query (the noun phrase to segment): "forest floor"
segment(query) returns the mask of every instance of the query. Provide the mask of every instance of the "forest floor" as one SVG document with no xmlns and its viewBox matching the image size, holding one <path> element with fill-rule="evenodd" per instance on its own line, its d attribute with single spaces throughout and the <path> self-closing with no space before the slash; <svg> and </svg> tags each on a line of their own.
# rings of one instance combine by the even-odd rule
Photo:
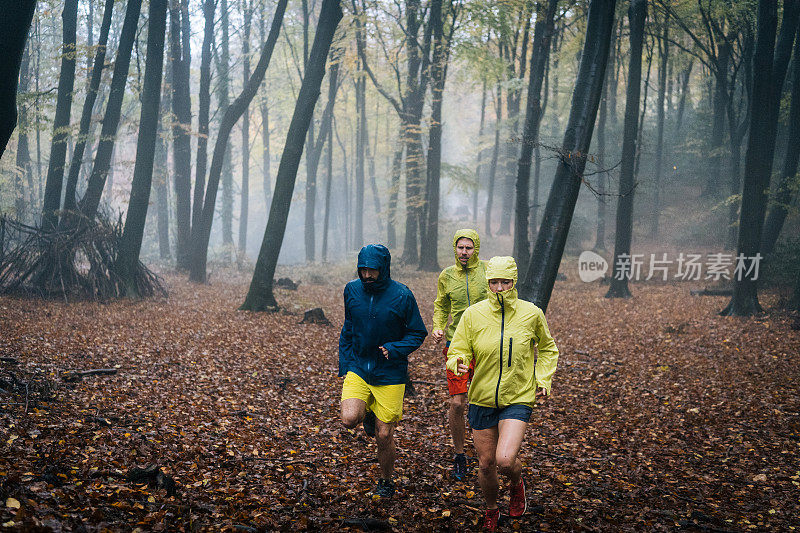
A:
<svg viewBox="0 0 800 533">
<path fill-rule="evenodd" d="M 481 525 L 483 504 L 475 473 L 474 449 L 468 445 L 472 471 L 463 483 L 449 478 L 452 453 L 446 421 L 447 397 L 440 347 L 429 338 L 412 357 L 410 371 L 416 394 L 407 398 L 398 431 L 397 494 L 389 501 L 370 498 L 378 476 L 374 443 L 360 430 L 344 430 L 338 419 L 341 379 L 337 377 L 337 341 L 343 317 L 341 290 L 353 269 L 339 267 L 322 270 L 283 268 L 278 274 L 303 279 L 297 291 L 277 290 L 284 311 L 274 314 L 239 312 L 249 278 L 234 271 L 215 273 L 209 285 L 199 286 L 167 273 L 170 298 L 140 302 L 76 303 L 0 298 L 0 523 L 6 528 L 25 530 L 225 530 L 234 531 L 380 529 L 437 531 L 472 530 Z M 549 325 L 561 353 L 551 397 L 536 406 L 521 453 L 529 497 L 529 512 L 519 520 L 501 519 L 501 530 L 784 531 L 800 528 L 800 334 L 794 318 L 778 310 L 778 294 L 761 295 L 768 313 L 749 319 L 719 317 L 727 297 L 689 296 L 698 283 L 634 283 L 632 300 L 605 300 L 603 285 L 558 281 L 548 312 Z M 436 276 L 393 267 L 393 276 L 413 288 L 426 324 L 430 324 Z M 304 309 L 321 306 L 333 325 L 300 324 Z M 116 369 L 116 374 L 77 376 L 74 371 Z M 508 489 L 501 486 L 501 510 L 506 513 Z"/>
</svg>

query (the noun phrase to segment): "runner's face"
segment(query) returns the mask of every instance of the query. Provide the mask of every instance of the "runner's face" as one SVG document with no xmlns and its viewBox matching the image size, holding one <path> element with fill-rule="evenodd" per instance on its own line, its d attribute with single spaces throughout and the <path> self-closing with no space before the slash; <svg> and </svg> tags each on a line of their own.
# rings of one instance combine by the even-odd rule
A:
<svg viewBox="0 0 800 533">
<path fill-rule="evenodd" d="M 466 265 L 470 258 L 474 253 L 475 250 L 473 241 L 470 238 L 462 237 L 457 241 L 456 246 L 456 251 L 459 261 L 462 265 Z"/>
<path fill-rule="evenodd" d="M 514 281 L 511 279 L 490 279 L 488 281 L 489 289 L 494 293 L 505 291 L 512 289 L 514 285 Z"/>
<path fill-rule="evenodd" d="M 358 269 L 361 280 L 366 283 L 373 283 L 378 280 L 380 270 L 366 267 L 363 267 Z"/>
</svg>

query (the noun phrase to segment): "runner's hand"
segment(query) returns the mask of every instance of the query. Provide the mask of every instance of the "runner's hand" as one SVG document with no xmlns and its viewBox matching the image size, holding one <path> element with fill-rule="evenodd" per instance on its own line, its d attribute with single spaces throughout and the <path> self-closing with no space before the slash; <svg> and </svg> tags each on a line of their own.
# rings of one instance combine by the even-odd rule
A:
<svg viewBox="0 0 800 533">
<path fill-rule="evenodd" d="M 461 375 L 469 371 L 469 366 L 464 363 L 463 359 L 458 358 L 457 371 L 457 375 Z"/>
<path fill-rule="evenodd" d="M 444 333 L 444 331 L 440 329 L 434 329 L 431 334 L 435 341 L 438 343 L 442 340 Z"/>
<path fill-rule="evenodd" d="M 379 348 L 381 351 L 384 357 L 387 359 L 389 358 L 389 352 L 384 346 L 380 346 Z"/>
<path fill-rule="evenodd" d="M 549 396 L 549 394 L 547 390 L 543 388 L 539 387 L 541 388 L 537 388 L 535 396 L 538 398 L 540 397 L 545 398 Z"/>
</svg>

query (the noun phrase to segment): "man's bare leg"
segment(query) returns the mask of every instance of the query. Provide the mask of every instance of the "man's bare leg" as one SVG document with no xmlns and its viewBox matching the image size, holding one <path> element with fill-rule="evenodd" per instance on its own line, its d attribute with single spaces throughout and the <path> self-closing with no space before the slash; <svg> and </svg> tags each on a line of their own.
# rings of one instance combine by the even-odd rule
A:
<svg viewBox="0 0 800 533">
<path fill-rule="evenodd" d="M 349 398 L 341 401 L 341 408 L 340 417 L 343 425 L 348 428 L 351 429 L 355 428 L 364 418 L 366 411 L 366 402 L 357 398 Z"/>
<path fill-rule="evenodd" d="M 381 472 L 381 478 L 391 480 L 396 456 L 396 451 L 393 436 L 396 423 L 386 423 L 376 418 L 376 440 L 378 451 L 378 460 Z"/>
<path fill-rule="evenodd" d="M 467 394 L 457 394 L 450 396 L 449 404 L 449 413 L 448 411 L 449 424 L 452 437 L 454 452 L 456 454 L 464 454 L 465 432 L 465 422 L 464 418 L 467 401 Z"/>
</svg>

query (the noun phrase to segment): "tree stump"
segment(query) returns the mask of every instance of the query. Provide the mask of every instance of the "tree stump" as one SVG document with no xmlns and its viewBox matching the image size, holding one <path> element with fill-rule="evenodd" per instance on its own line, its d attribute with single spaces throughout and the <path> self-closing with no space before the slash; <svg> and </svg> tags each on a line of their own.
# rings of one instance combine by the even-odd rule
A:
<svg viewBox="0 0 800 533">
<path fill-rule="evenodd" d="M 295 282 L 288 278 L 279 278 L 275 283 L 276 288 L 283 288 L 289 290 L 297 290 L 298 286 L 299 286 L 299 282 Z"/>
<path fill-rule="evenodd" d="M 329 320 L 326 317 L 322 308 L 314 308 L 304 312 L 304 319 L 299 323 L 311 323 L 327 325 L 331 325 Z"/>
</svg>

